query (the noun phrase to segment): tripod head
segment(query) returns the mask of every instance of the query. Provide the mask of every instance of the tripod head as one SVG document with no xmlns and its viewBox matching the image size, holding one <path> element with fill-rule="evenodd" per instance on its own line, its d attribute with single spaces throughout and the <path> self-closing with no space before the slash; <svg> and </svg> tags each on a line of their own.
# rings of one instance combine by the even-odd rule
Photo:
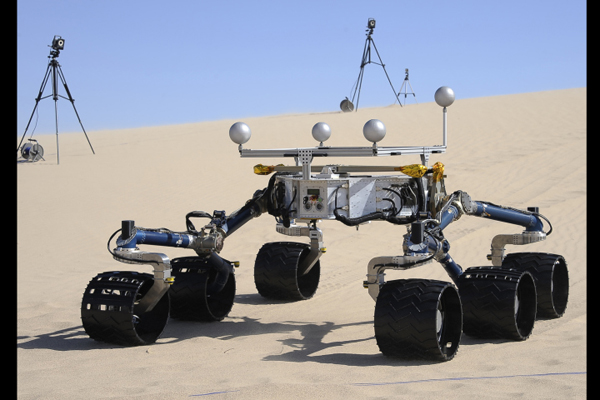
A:
<svg viewBox="0 0 600 400">
<path fill-rule="evenodd" d="M 366 33 L 367 31 L 367 36 L 371 36 L 376 25 L 376 23 L 375 19 L 371 18 L 368 19 L 368 20 Z"/>
<path fill-rule="evenodd" d="M 53 59 L 58 57 L 60 53 L 61 52 L 59 51 L 64 49 L 64 44 L 65 40 L 61 37 L 57 35 L 55 35 L 53 39 L 52 43 L 49 47 L 53 48 L 52 49 L 48 58 L 52 58 Z"/>
</svg>

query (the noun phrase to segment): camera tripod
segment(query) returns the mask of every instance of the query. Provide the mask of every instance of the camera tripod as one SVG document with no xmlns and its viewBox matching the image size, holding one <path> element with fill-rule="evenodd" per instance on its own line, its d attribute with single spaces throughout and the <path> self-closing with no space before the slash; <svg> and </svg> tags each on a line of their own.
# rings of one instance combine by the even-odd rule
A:
<svg viewBox="0 0 600 400">
<path fill-rule="evenodd" d="M 405 78 L 398 94 L 398 95 L 403 94 L 404 94 L 405 101 L 408 94 L 412 94 L 415 99 L 415 103 L 416 102 L 416 96 L 410 83 L 409 78 L 409 71 L 407 67 L 405 70 Z M 408 87 L 410 87 L 411 92 L 407 92 Z M 404 92 L 401 91 L 404 89 Z"/>
<path fill-rule="evenodd" d="M 40 101 L 51 96 L 55 102 L 55 119 L 56 133 L 57 155 L 57 164 L 59 164 L 59 150 L 58 127 L 58 120 L 57 101 L 59 97 L 69 100 L 73 106 L 76 116 L 89 144 L 93 154 L 95 153 L 93 148 L 81 121 L 70 92 L 60 65 L 56 59 L 59 55 L 60 51 L 56 47 L 53 41 L 53 50 L 48 58 L 50 58 L 45 75 L 42 82 L 38 96 L 37 96 L 35 105 L 18 148 L 17 151 L 18 152 Z M 50 78 L 52 82 L 52 95 L 41 97 Z M 58 94 L 58 82 L 59 78 L 67 94 L 68 98 Z"/>
<path fill-rule="evenodd" d="M 359 75 L 355 85 L 352 101 L 347 98 L 341 102 L 340 107 L 344 113 L 356 109 L 357 111 L 360 97 L 365 65 L 372 63 L 379 65 L 382 67 L 396 99 L 401 106 L 402 105 L 398 96 L 395 90 L 378 51 L 372 36 L 375 25 L 375 20 L 370 19 L 367 28 L 367 36 L 362 57 Z M 371 57 L 371 46 L 375 51 L 379 62 L 373 61 Z M 356 108 L 353 104 L 356 97 Z"/>
</svg>

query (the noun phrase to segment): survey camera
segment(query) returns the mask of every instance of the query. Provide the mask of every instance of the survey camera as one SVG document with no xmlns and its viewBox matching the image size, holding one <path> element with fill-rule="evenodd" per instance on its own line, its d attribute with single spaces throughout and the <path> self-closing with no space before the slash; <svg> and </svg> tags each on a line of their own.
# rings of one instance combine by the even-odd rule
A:
<svg viewBox="0 0 600 400">
<path fill-rule="evenodd" d="M 53 50 L 63 50 L 64 48 L 64 39 L 59 36 L 54 36 L 51 47 L 52 47 Z"/>
<path fill-rule="evenodd" d="M 371 30 L 375 28 L 376 23 L 375 19 L 371 18 L 368 19 L 368 23 L 367 25 L 368 29 L 372 29 Z"/>
</svg>

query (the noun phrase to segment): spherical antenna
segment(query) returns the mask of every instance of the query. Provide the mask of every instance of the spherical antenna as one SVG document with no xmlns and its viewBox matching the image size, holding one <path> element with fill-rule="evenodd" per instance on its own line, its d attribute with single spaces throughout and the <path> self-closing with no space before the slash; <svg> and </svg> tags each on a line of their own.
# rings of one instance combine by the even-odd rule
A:
<svg viewBox="0 0 600 400">
<path fill-rule="evenodd" d="M 454 103 L 455 95 L 452 89 L 446 86 L 441 86 L 443 87 L 438 88 L 434 96 L 436 102 L 439 106 L 443 107 L 447 107 Z"/>
<path fill-rule="evenodd" d="M 323 122 L 318 122 L 313 126 L 312 131 L 312 135 L 315 140 L 319 141 L 322 146 L 323 142 L 329 139 L 331 135 L 331 130 L 328 124 L 327 124 Z"/>
<path fill-rule="evenodd" d="M 241 145 L 245 143 L 250 139 L 251 135 L 251 131 L 248 125 L 242 122 L 236 122 L 230 127 L 229 134 L 231 140 L 235 143 Z"/>
<path fill-rule="evenodd" d="M 386 133 L 386 128 L 384 124 L 379 120 L 375 119 L 371 119 L 364 125 L 363 130 L 363 134 L 367 140 L 371 141 L 371 142 L 375 143 L 381 140 L 385 137 Z"/>
</svg>

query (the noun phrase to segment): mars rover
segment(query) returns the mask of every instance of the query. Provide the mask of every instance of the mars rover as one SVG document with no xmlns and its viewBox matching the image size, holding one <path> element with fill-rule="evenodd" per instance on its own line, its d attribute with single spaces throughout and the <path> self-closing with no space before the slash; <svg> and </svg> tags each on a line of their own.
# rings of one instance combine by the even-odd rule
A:
<svg viewBox="0 0 600 400">
<path fill-rule="evenodd" d="M 435 100 L 443 109 L 443 144 L 431 146 L 382 147 L 377 144 L 386 134 L 385 126 L 378 120 L 369 120 L 362 131 L 372 147 L 328 147 L 323 144 L 332 134 L 328 125 L 318 122 L 311 132 L 320 145 L 311 148 L 249 149 L 242 147 L 251 137 L 249 126 L 239 122 L 230 127 L 229 136 L 238 146 L 241 157 L 287 157 L 295 159 L 295 165 L 255 165 L 254 173 L 271 176 L 265 189 L 259 190 L 239 209 L 232 213 L 194 211 L 186 214 L 186 232 L 143 228 L 126 219 L 108 241 L 108 250 L 116 260 L 129 264 L 150 264 L 154 274 L 118 270 L 100 273 L 90 281 L 83 295 L 81 310 L 82 324 L 87 334 L 95 340 L 129 346 L 150 344 L 156 341 L 170 318 L 203 321 L 218 321 L 226 318 L 234 303 L 236 286 L 234 270 L 238 263 L 219 256 L 226 238 L 252 219 L 266 213 L 275 217 L 277 232 L 286 236 L 302 238 L 309 242 L 284 241 L 264 244 L 256 256 L 254 274 L 256 288 L 263 297 L 291 301 L 309 299 L 316 293 L 321 272 L 320 258 L 326 251 L 323 234 L 318 225 L 322 220 L 335 220 L 352 227 L 375 220 L 406 226 L 401 255 L 375 257 L 368 264 L 364 286 L 375 301 L 374 328 L 377 345 L 384 355 L 403 358 L 427 358 L 442 361 L 451 360 L 457 352 L 462 333 L 483 338 L 502 338 L 520 341 L 527 339 L 532 332 L 536 318 L 559 318 L 565 313 L 569 290 L 567 265 L 563 256 L 545 253 L 505 253 L 505 245 L 524 245 L 545 240 L 552 230 L 550 223 L 535 207 L 521 210 L 472 199 L 465 191 L 445 192 L 444 165 L 438 162 L 429 168 L 429 156 L 446 152 L 446 110 L 454 101 L 454 92 L 444 85 L 435 92 Z M 522 233 L 496 235 L 491 242 L 490 266 L 473 267 L 463 270 L 449 254 L 450 245 L 443 232 L 446 227 L 464 216 L 476 216 L 521 226 Z M 379 166 L 313 165 L 313 161 L 338 157 L 386 157 L 419 154 L 422 163 L 404 166 Z M 433 261 L 440 263 L 452 282 L 424 279 L 385 280 L 385 270 L 404 270 L 418 267 Z M 196 255 L 170 259 L 165 254 L 140 250 L 141 245 L 190 248 Z M 207 222 L 199 230 L 193 224 L 203 218 Z M 113 239 L 117 246 L 111 250 Z"/>
</svg>

